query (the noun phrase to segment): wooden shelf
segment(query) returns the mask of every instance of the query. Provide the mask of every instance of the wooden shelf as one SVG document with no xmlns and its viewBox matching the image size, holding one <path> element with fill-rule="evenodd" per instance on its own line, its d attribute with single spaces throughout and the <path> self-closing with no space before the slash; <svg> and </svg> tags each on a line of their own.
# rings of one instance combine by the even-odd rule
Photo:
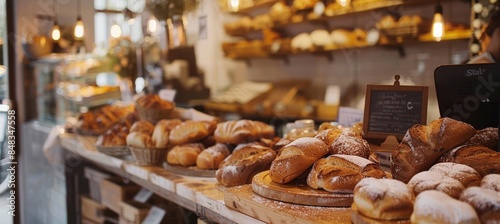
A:
<svg viewBox="0 0 500 224">
<path fill-rule="evenodd" d="M 336 47 L 328 47 L 321 49 L 315 50 L 301 51 L 297 51 L 286 53 L 282 53 L 278 54 L 268 53 L 267 55 L 249 56 L 227 56 L 227 58 L 238 60 L 245 60 L 255 58 L 278 58 L 287 56 L 292 55 L 301 55 L 306 54 L 321 55 L 328 56 L 327 52 L 328 53 L 341 50 L 360 49 L 376 47 L 389 47 L 394 48 L 400 50 L 404 45 L 409 43 L 428 42 L 436 42 L 430 33 L 426 33 L 421 35 L 415 39 L 409 40 L 407 39 L 400 43 L 396 42 L 391 42 L 374 45 L 373 46 L 367 45 L 362 46 L 360 45 L 356 46 Z M 472 34 L 470 29 L 463 29 L 457 30 L 447 31 L 441 41 L 460 40 L 464 40 L 469 39 Z M 329 61 L 333 58 L 328 57 Z"/>
<path fill-rule="evenodd" d="M 256 10 L 268 7 L 280 1 L 278 0 L 269 0 L 249 7 L 241 8 L 236 11 L 230 11 L 230 13 L 241 14 L 247 14 L 255 10 Z"/>
</svg>

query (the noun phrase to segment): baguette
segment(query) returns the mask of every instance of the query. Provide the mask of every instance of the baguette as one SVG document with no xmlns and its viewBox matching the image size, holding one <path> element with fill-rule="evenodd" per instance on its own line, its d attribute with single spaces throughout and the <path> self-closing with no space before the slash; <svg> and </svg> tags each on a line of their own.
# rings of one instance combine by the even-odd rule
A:
<svg viewBox="0 0 500 224">
<path fill-rule="evenodd" d="M 270 170 L 270 177 L 272 181 L 283 184 L 291 181 L 300 175 L 314 164 L 319 159 L 328 153 L 328 147 L 324 142 L 316 138 L 308 137 L 304 137 L 296 140 L 281 149 L 276 159 L 272 163 Z"/>
</svg>

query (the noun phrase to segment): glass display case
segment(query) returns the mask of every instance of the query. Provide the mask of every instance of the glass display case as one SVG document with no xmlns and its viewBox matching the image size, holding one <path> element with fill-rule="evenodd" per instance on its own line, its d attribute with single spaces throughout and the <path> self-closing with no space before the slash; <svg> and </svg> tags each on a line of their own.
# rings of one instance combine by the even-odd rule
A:
<svg viewBox="0 0 500 224">
<path fill-rule="evenodd" d="M 118 76 L 113 72 L 108 58 L 88 54 L 86 55 L 53 55 L 41 59 L 34 63 L 34 72 L 37 86 L 36 93 L 37 108 L 38 113 L 37 117 L 40 122 L 55 124 L 65 122 L 67 117 L 74 116 L 90 108 L 97 107 L 120 100 L 121 96 Z"/>
</svg>

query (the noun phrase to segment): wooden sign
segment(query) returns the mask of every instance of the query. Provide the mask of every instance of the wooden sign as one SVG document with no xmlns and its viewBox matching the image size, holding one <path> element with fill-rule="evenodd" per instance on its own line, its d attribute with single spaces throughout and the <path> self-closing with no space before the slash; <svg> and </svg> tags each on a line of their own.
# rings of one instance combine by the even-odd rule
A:
<svg viewBox="0 0 500 224">
<path fill-rule="evenodd" d="M 428 86 L 399 86 L 399 75 L 396 75 L 394 85 L 367 85 L 363 124 L 363 137 L 370 139 L 376 139 L 385 140 L 390 135 L 395 135 L 400 141 L 404 135 L 410 127 L 416 124 L 425 124 L 427 119 Z"/>
</svg>

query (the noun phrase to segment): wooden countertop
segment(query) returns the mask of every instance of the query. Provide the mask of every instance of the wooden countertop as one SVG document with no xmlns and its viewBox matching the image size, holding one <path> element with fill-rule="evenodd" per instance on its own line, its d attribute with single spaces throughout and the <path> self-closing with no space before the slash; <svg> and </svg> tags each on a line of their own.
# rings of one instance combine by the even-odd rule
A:
<svg viewBox="0 0 500 224">
<path fill-rule="evenodd" d="M 171 173 L 160 167 L 138 166 L 128 161 L 103 154 L 97 151 L 94 145 L 96 138 L 71 134 L 61 134 L 60 137 L 63 148 L 82 157 L 105 170 L 129 179 L 141 186 L 187 209 L 196 212 L 198 216 L 219 223 L 332 223 L 350 223 L 350 208 L 335 208 L 297 205 L 263 198 L 253 192 L 250 185 L 228 188 L 219 184 L 215 178 L 185 176 Z"/>
</svg>

